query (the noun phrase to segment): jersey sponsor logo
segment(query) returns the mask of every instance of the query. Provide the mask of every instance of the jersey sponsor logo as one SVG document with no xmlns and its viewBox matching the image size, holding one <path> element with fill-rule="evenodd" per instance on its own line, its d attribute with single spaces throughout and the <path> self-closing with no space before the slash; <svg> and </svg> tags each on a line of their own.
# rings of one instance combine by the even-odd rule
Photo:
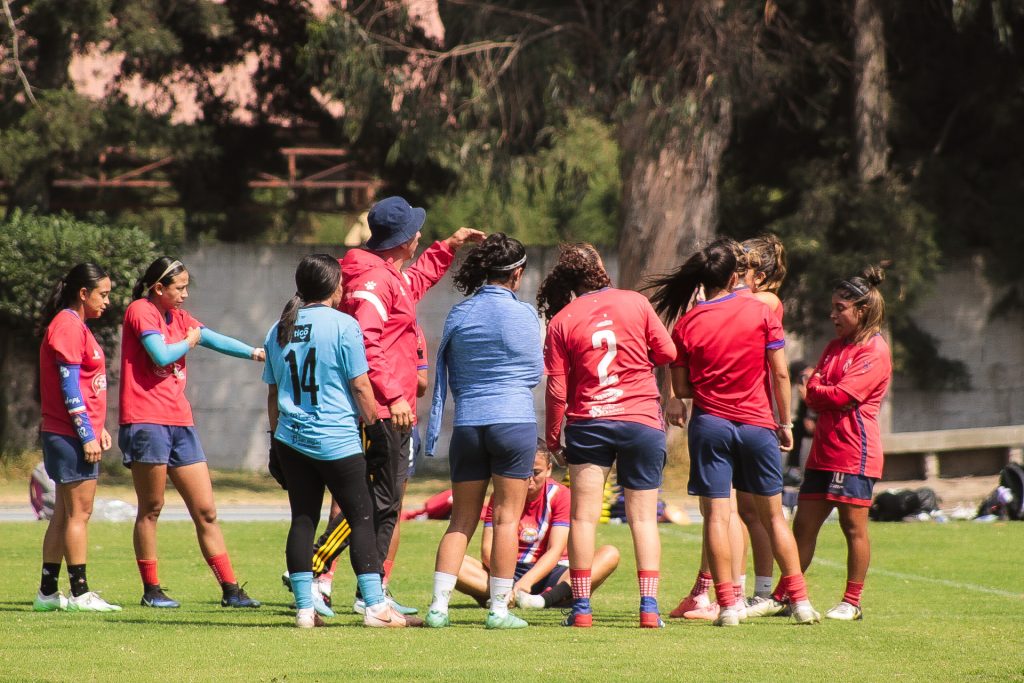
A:
<svg viewBox="0 0 1024 683">
<path fill-rule="evenodd" d="M 305 343 L 309 341 L 311 334 L 312 324 L 305 324 L 303 325 L 297 325 L 293 328 L 292 341 L 294 343 Z"/>
<path fill-rule="evenodd" d="M 365 289 L 369 291 L 373 291 L 377 287 L 377 283 L 374 281 L 369 281 L 364 285 Z"/>
<path fill-rule="evenodd" d="M 72 396 L 65 399 L 65 403 L 66 407 L 70 408 L 74 406 L 79 406 L 81 403 L 80 399 L 74 396 Z"/>
<path fill-rule="evenodd" d="M 603 320 L 605 321 L 599 322 L 594 326 L 598 328 L 610 326 L 614 324 L 615 323 L 611 320 Z"/>
<path fill-rule="evenodd" d="M 94 348 L 92 357 L 94 360 L 98 360 L 102 358 L 101 352 L 98 348 Z"/>
<path fill-rule="evenodd" d="M 184 381 L 186 377 L 186 372 L 185 367 L 176 362 L 166 366 L 157 366 L 153 363 L 153 371 L 156 376 L 162 379 L 173 376 Z"/>
<path fill-rule="evenodd" d="M 60 370 L 60 374 L 62 378 L 66 378 L 70 377 L 70 373 L 69 369 L 61 365 Z"/>
<path fill-rule="evenodd" d="M 92 380 L 91 384 L 94 394 L 98 394 L 107 391 L 107 378 L 105 374 L 97 374 Z"/>
<path fill-rule="evenodd" d="M 625 412 L 623 407 L 619 405 L 596 405 L 589 408 L 589 413 L 592 418 L 596 418 L 612 416 L 621 414 Z"/>
</svg>

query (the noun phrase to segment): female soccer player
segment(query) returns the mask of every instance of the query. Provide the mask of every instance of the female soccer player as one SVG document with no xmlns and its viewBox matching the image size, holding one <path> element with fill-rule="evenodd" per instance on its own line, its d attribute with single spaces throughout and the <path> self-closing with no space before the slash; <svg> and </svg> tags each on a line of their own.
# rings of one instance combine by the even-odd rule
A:
<svg viewBox="0 0 1024 683">
<path fill-rule="evenodd" d="M 165 595 L 158 580 L 156 526 L 163 504 L 167 476 L 185 501 L 195 525 L 200 548 L 222 589 L 222 607 L 259 607 L 261 603 L 249 597 L 236 581 L 217 516 L 208 466 L 194 426 L 191 407 L 185 395 L 187 352 L 198 344 L 231 356 L 264 361 L 264 351 L 212 331 L 181 308 L 188 295 L 189 274 L 180 261 L 164 256 L 151 263 L 132 291 L 133 301 L 126 310 L 122 334 L 120 392 L 120 428 L 118 440 L 125 466 L 130 468 L 139 502 L 133 537 L 136 557 L 144 588 L 142 606 L 174 609 L 180 604 Z"/>
<path fill-rule="evenodd" d="M 451 388 L 455 405 L 454 427 L 449 449 L 449 460 L 453 490 L 453 508 L 450 524 L 438 547 L 435 566 L 433 598 L 425 623 L 434 628 L 449 626 L 448 605 L 468 544 L 477 528 L 489 481 L 494 485 L 494 541 L 489 559 L 491 603 L 484 627 L 491 629 L 526 628 L 527 623 L 508 611 L 515 581 L 517 531 L 534 459 L 537 429 L 531 389 L 539 383 L 542 372 L 540 322 L 533 308 L 516 297 L 526 266 L 526 250 L 519 241 L 497 232 L 472 250 L 452 279 L 456 288 L 470 297 L 453 307 L 447 317 L 437 355 L 435 385 L 425 447 L 426 454 L 434 454 L 447 390 Z"/>
<path fill-rule="evenodd" d="M 731 487 L 753 494 L 759 516 L 771 537 L 772 547 L 794 604 L 793 613 L 796 623 L 816 623 L 820 618 L 807 599 L 806 589 L 793 536 L 783 515 L 781 502 L 782 480 L 780 445 L 787 450 L 792 444 L 791 424 L 776 425 L 767 388 L 766 365 L 771 369 L 774 398 L 780 415 L 789 415 L 790 390 L 782 326 L 766 305 L 752 297 L 736 295 L 736 256 L 728 240 L 720 240 L 691 256 L 674 274 L 656 280 L 652 302 L 665 319 L 673 319 L 683 313 L 700 285 L 706 297 L 679 319 L 672 332 L 678 354 L 672 368 L 672 381 L 680 416 L 675 418 L 679 426 L 687 426 L 681 398 L 693 398 L 693 414 L 687 429 L 691 462 L 689 493 L 701 497 L 702 508 L 707 510 L 704 527 L 705 544 L 720 610 L 715 625 L 736 626 L 746 613 L 736 602 L 728 528 L 731 515 L 729 500 Z"/>
<path fill-rule="evenodd" d="M 877 416 L 891 379 L 891 358 L 889 348 L 880 332 L 884 316 L 884 301 L 878 286 L 884 278 L 879 268 L 869 268 L 860 276 L 842 280 L 833 290 L 830 318 L 838 335 L 825 349 L 807 385 L 806 403 L 818 416 L 794 525 L 802 569 L 806 571 L 812 560 L 820 527 L 833 509 L 838 508 L 840 523 L 848 548 L 846 589 L 841 602 L 826 613 L 826 618 L 841 620 L 862 620 L 860 600 L 870 558 L 868 515 L 874 484 L 883 471 L 883 453 Z"/>
<path fill-rule="evenodd" d="M 588 627 L 592 625 L 591 595 L 596 527 L 600 517 L 605 483 L 613 462 L 618 461 L 618 481 L 624 488 L 628 523 L 633 538 L 640 591 L 640 627 L 663 627 L 658 611 L 657 594 L 660 566 L 657 502 L 666 456 L 666 445 L 659 390 L 652 370 L 675 359 L 671 338 L 646 298 L 637 292 L 613 289 L 598 252 L 590 244 L 563 246 L 558 263 L 540 286 L 537 305 L 549 321 L 544 353 L 546 375 L 546 442 L 553 455 L 560 453 L 563 416 L 567 421 L 565 429 L 565 458 L 569 465 L 572 486 L 569 552 L 573 605 L 565 626 Z"/>
<path fill-rule="evenodd" d="M 335 309 L 342 297 L 341 270 L 337 260 L 325 253 L 303 257 L 295 273 L 297 292 L 284 308 L 280 320 L 268 332 L 264 347 L 269 351 L 263 377 L 269 386 L 268 411 L 281 465 L 284 471 L 292 514 L 286 549 L 288 569 L 297 607 L 296 625 L 304 629 L 324 624 L 314 610 L 312 590 L 312 549 L 326 484 L 350 526 L 351 563 L 365 603 L 364 625 L 375 627 L 405 627 L 407 622 L 387 604 L 382 588 L 370 496 L 358 420 L 362 417 L 368 433 L 380 439 L 383 428 L 370 382 L 361 331 L 353 318 Z"/>
<path fill-rule="evenodd" d="M 105 427 L 107 381 L 105 371 L 105 354 L 84 321 L 100 317 L 109 304 L 111 280 L 102 268 L 92 263 L 82 263 L 75 266 L 55 286 L 43 312 L 45 332 L 40 349 L 40 387 L 42 411 L 41 435 L 46 473 L 56 484 L 55 507 L 43 539 L 43 559 L 40 587 L 33 604 L 34 611 L 64 610 L 90 612 L 120 611 L 121 607 L 108 603 L 89 588 L 86 574 L 87 544 L 87 524 L 92 512 L 102 451 L 111 448 L 111 437 Z M 70 600 L 58 591 L 58 581 L 62 560 L 66 560 L 71 588 Z"/>
<path fill-rule="evenodd" d="M 551 478 L 551 458 L 543 439 L 539 439 L 525 505 L 518 524 L 518 545 L 514 592 L 517 606 L 526 609 L 559 608 L 571 603 L 572 595 L 569 579 L 567 550 L 570 519 L 570 490 Z M 484 513 L 484 528 L 481 543 L 481 561 L 468 555 L 464 558 L 458 577 L 457 589 L 483 604 L 488 600 L 489 561 L 493 544 L 493 498 Z M 614 546 L 604 545 L 597 550 L 594 561 L 592 590 L 596 590 L 617 568 L 620 553 Z"/>
</svg>

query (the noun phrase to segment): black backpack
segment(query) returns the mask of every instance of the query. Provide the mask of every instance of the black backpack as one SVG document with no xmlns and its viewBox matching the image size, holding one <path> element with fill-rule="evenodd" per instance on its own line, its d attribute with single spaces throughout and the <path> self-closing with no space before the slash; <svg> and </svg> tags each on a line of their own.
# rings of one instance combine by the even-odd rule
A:
<svg viewBox="0 0 1024 683">
<path fill-rule="evenodd" d="M 938 509 L 938 498 L 932 489 L 925 487 L 917 490 L 902 489 L 885 491 L 877 495 L 869 510 L 869 518 L 875 521 L 890 522 L 901 521 L 907 517 L 917 515 L 922 512 L 931 512 Z"/>
<path fill-rule="evenodd" d="M 1014 463 L 1010 463 L 1000 472 L 999 485 L 981 504 L 978 510 L 978 516 L 995 515 L 1001 519 L 1018 520 L 1024 520 L 1024 468 Z M 1007 503 L 1000 494 L 1000 488 L 1008 489 L 1012 495 L 1012 499 Z"/>
</svg>

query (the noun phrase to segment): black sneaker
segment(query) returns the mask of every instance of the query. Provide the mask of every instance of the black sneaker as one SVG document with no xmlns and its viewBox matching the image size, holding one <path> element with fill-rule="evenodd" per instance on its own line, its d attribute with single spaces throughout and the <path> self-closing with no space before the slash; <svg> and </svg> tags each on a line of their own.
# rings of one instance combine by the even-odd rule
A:
<svg viewBox="0 0 1024 683">
<path fill-rule="evenodd" d="M 146 590 L 140 601 L 141 606 L 155 608 L 179 608 L 181 603 L 169 598 L 164 592 L 160 586 Z"/>
<path fill-rule="evenodd" d="M 242 608 L 257 608 L 261 607 L 261 603 L 247 595 L 243 588 L 235 584 L 225 588 L 221 604 L 222 607 Z"/>
</svg>

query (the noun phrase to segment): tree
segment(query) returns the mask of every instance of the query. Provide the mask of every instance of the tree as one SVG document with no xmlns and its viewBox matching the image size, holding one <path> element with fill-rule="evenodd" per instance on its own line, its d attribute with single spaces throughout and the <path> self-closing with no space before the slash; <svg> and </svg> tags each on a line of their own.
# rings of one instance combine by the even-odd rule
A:
<svg viewBox="0 0 1024 683">
<path fill-rule="evenodd" d="M 158 255 L 150 238 L 138 228 L 111 227 L 100 222 L 79 220 L 65 214 L 44 216 L 21 212 L 16 209 L 7 220 L 0 222 L 0 378 L 0 446 L 6 450 L 20 450 L 35 443 L 38 425 L 38 353 L 41 312 L 55 283 L 76 263 L 90 261 L 101 265 L 110 275 L 113 285 L 109 307 L 102 318 L 91 324 L 98 339 L 110 354 L 114 349 L 124 312 L 131 300 L 131 289 L 143 269 Z"/>
</svg>

